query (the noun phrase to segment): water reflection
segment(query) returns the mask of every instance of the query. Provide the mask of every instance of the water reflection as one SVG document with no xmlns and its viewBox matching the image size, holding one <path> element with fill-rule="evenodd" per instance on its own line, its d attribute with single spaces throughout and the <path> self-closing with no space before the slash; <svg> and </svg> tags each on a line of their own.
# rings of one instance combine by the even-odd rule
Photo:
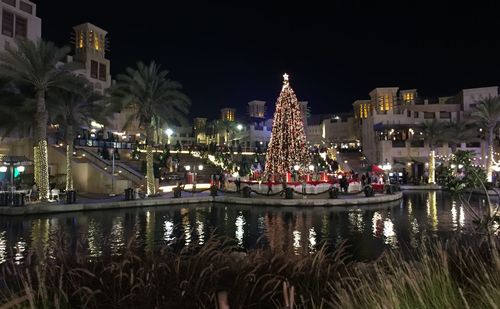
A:
<svg viewBox="0 0 500 309">
<path fill-rule="evenodd" d="M 207 205 L 192 207 L 166 207 L 60 214 L 52 216 L 0 218 L 0 264 L 11 256 L 18 263 L 22 263 L 30 253 L 41 262 L 54 257 L 56 250 L 62 250 L 68 254 L 82 253 L 93 259 L 106 255 L 122 255 L 130 237 L 135 237 L 136 247 L 145 252 L 153 253 L 158 244 L 182 246 L 194 243 L 202 245 L 211 234 L 230 236 L 242 248 L 270 247 L 276 250 L 291 248 L 294 253 L 313 252 L 326 241 L 331 246 L 336 246 L 343 240 L 347 241 L 349 252 L 359 259 L 372 259 L 380 255 L 385 248 L 417 248 L 422 240 L 430 238 L 446 239 L 453 235 L 462 234 L 469 235 L 474 228 L 472 221 L 474 217 L 462 203 L 441 192 L 405 193 L 402 203 L 397 202 L 374 208 L 363 208 L 344 211 L 333 208 L 254 207 L 230 205 Z M 483 214 L 485 210 L 482 199 L 476 199 L 471 202 L 476 213 Z"/>
</svg>

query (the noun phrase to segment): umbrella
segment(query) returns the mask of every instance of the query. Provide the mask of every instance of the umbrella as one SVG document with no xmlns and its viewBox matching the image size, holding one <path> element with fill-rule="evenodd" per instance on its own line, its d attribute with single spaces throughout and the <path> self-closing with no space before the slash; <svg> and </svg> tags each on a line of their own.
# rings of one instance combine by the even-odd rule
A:
<svg viewBox="0 0 500 309">
<path fill-rule="evenodd" d="M 362 169 L 363 172 L 367 172 L 380 173 L 384 173 L 385 171 L 376 165 L 373 164 L 369 166 Z"/>
</svg>

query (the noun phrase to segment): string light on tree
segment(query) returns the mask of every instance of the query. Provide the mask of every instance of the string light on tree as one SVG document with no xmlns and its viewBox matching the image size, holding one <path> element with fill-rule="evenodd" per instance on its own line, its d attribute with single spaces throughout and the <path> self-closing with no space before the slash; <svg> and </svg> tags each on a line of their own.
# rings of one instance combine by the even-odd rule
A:
<svg viewBox="0 0 500 309">
<path fill-rule="evenodd" d="M 306 168 L 310 160 L 307 148 L 303 120 L 297 98 L 289 83 L 289 75 L 285 73 L 283 76 L 284 80 L 282 89 L 277 101 L 273 122 L 272 133 L 266 156 L 266 163 L 265 168 L 268 173 L 273 174 L 284 174 L 293 171 L 293 167 L 297 165 L 301 167 L 299 171 L 302 174 L 307 172 Z"/>
</svg>

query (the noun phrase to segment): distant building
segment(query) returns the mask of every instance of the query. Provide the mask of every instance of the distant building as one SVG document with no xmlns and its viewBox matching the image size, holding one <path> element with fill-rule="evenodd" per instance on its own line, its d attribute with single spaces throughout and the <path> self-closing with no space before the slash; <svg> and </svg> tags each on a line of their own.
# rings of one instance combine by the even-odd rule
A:
<svg viewBox="0 0 500 309">
<path fill-rule="evenodd" d="M 221 109 L 221 120 L 226 121 L 235 121 L 236 113 L 236 109 L 232 108 L 225 108 Z"/>
<path fill-rule="evenodd" d="M 110 62 L 106 57 L 106 51 L 108 46 L 107 33 L 108 32 L 90 23 L 85 23 L 73 27 L 74 33 L 74 48 L 75 52 L 73 58 L 74 62 L 81 64 L 82 68 L 79 72 L 85 76 L 94 86 L 95 90 L 102 92 L 111 86 L 110 66 Z"/>
</svg>

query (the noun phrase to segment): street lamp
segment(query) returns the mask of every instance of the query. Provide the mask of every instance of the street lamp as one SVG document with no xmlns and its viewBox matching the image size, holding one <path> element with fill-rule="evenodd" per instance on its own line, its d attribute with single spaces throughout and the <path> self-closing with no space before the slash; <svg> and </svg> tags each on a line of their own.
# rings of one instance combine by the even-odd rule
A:
<svg viewBox="0 0 500 309">
<path fill-rule="evenodd" d="M 382 165 L 382 169 L 386 172 L 387 179 L 386 182 L 389 183 L 390 183 L 388 172 L 389 171 L 393 168 L 392 167 L 391 165 L 387 160 L 386 158 L 385 164 Z"/>
<path fill-rule="evenodd" d="M 295 174 L 295 181 L 299 180 L 298 179 L 298 172 L 300 168 L 300 166 L 298 165 L 294 165 L 293 167 Z"/>
<path fill-rule="evenodd" d="M 173 133 L 173 130 L 169 128 L 168 127 L 165 131 L 166 134 L 168 138 L 167 143 L 168 144 L 170 144 L 170 138 Z"/>
<path fill-rule="evenodd" d="M 236 126 L 237 130 L 241 131 L 243 129 L 243 125 L 241 124 L 239 124 Z"/>
</svg>

